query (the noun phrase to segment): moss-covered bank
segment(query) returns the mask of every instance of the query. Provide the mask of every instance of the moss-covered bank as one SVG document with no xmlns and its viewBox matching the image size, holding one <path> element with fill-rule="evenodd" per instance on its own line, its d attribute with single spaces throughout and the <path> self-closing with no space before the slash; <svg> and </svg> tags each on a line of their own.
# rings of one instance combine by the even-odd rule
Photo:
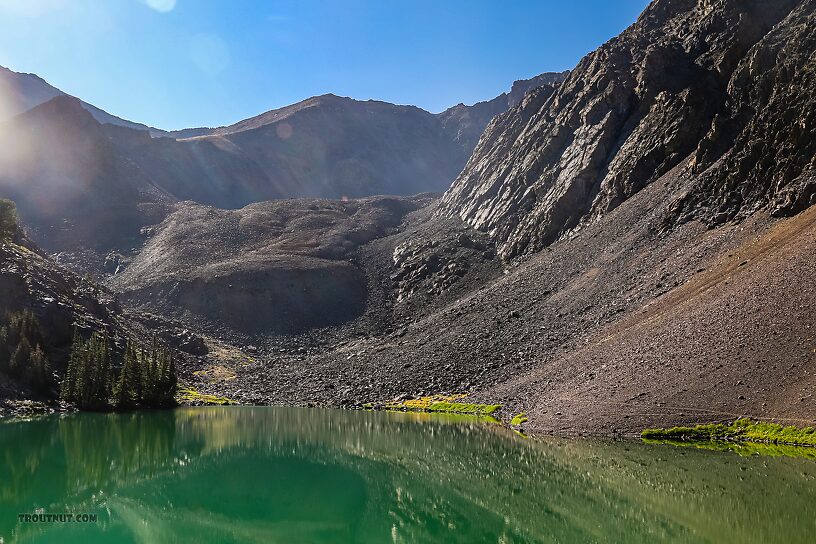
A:
<svg viewBox="0 0 816 544">
<path fill-rule="evenodd" d="M 494 405 L 458 402 L 467 395 L 432 395 L 414 399 L 388 401 L 381 404 L 367 404 L 367 408 L 387 410 L 428 412 L 437 413 L 459 414 L 479 416 L 490 416 L 499 409 L 502 405 Z"/>
<path fill-rule="evenodd" d="M 793 426 L 785 426 L 775 423 L 756 421 L 746 418 L 740 418 L 729 424 L 707 424 L 690 427 L 677 427 L 662 429 L 645 429 L 642 433 L 642 439 L 653 441 L 697 442 L 745 442 L 797 446 L 816 446 L 816 431 L 812 427 L 800 428 Z"/>
</svg>

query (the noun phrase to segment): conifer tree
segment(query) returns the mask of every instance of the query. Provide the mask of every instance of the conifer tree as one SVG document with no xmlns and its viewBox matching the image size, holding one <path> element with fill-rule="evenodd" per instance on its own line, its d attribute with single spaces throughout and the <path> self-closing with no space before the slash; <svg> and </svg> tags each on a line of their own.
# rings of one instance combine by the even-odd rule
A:
<svg viewBox="0 0 816 544">
<path fill-rule="evenodd" d="M 103 409 L 109 406 L 111 394 L 111 357 L 110 344 L 108 338 L 99 333 L 94 333 L 88 341 L 83 341 L 79 333 L 75 331 L 70 358 L 66 374 L 61 386 L 61 395 L 63 399 L 76 403 L 82 409 Z"/>
<path fill-rule="evenodd" d="M 164 380 L 165 385 L 164 400 L 165 405 L 170 406 L 177 404 L 175 398 L 178 384 L 176 371 L 175 360 L 172 354 L 168 354 L 168 360 L 167 368 Z"/>
<path fill-rule="evenodd" d="M 34 389 L 42 393 L 46 393 L 51 389 L 52 379 L 51 368 L 48 360 L 40 345 L 37 345 L 31 353 L 28 366 L 28 376 L 29 382 Z"/>
<path fill-rule="evenodd" d="M 11 240 L 18 231 L 18 218 L 15 204 L 10 200 L 4 199 L 0 199 L 0 240 L 5 241 Z"/>
<path fill-rule="evenodd" d="M 139 369 L 138 366 L 138 355 L 132 341 L 129 341 L 126 347 L 124 362 L 120 370 L 114 389 L 114 403 L 117 408 L 124 409 L 133 407 L 138 398 L 137 385 Z"/>
<path fill-rule="evenodd" d="M 69 361 L 64 378 L 61 385 L 61 399 L 68 401 L 77 401 L 78 384 L 82 354 L 84 346 L 79 330 L 75 326 L 73 337 Z"/>
<path fill-rule="evenodd" d="M 28 339 L 25 336 L 21 337 L 17 347 L 11 357 L 9 368 L 9 373 L 16 377 L 22 376 L 30 358 L 31 352 L 31 346 Z"/>
</svg>

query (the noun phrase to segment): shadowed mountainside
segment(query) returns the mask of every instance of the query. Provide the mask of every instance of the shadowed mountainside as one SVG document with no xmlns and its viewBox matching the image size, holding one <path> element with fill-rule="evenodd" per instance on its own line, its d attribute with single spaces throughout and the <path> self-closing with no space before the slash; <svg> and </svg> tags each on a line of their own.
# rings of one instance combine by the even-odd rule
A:
<svg viewBox="0 0 816 544">
<path fill-rule="evenodd" d="M 35 74 L 18 73 L 0 66 L 0 122 L 7 120 L 14 116 L 29 110 L 56 97 L 70 97 L 66 93 L 52 86 Z M 146 126 L 146 125 L 125 120 L 110 114 L 86 102 L 81 102 L 83 108 L 87 110 L 99 123 L 116 125 L 138 130 L 149 131 L 153 136 L 166 135 L 165 131 Z"/>
</svg>

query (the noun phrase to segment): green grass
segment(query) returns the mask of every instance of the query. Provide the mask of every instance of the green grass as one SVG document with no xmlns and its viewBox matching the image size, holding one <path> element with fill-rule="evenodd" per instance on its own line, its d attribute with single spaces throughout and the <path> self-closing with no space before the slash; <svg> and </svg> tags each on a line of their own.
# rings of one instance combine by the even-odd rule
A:
<svg viewBox="0 0 816 544">
<path fill-rule="evenodd" d="M 236 402 L 225 397 L 220 397 L 213 395 L 202 393 L 192 388 L 180 388 L 178 398 L 179 403 L 186 404 L 200 403 L 210 405 L 228 405 L 237 404 Z"/>
<path fill-rule="evenodd" d="M 510 424 L 512 426 L 517 426 L 522 424 L 528 421 L 528 419 L 525 412 L 523 412 L 516 415 L 511 419 Z"/>
<path fill-rule="evenodd" d="M 416 399 L 412 399 L 401 401 L 392 401 L 384 403 L 381 407 L 387 410 L 411 411 L 485 416 L 489 416 L 501 407 L 501 405 L 493 405 L 456 402 L 466 395 L 433 395 Z"/>
<path fill-rule="evenodd" d="M 492 414 L 502 406 L 500 405 L 490 405 L 469 403 L 449 402 L 434 402 L 426 410 L 430 412 L 435 412 L 474 415 L 486 416 Z"/>
<path fill-rule="evenodd" d="M 748 442 L 795 446 L 816 446 L 816 430 L 810 427 L 802 428 L 752 420 L 745 418 L 741 418 L 728 425 L 724 424 L 708 424 L 691 427 L 676 427 L 664 429 L 645 429 L 641 435 L 643 439 L 650 440 L 684 442 Z"/>
</svg>

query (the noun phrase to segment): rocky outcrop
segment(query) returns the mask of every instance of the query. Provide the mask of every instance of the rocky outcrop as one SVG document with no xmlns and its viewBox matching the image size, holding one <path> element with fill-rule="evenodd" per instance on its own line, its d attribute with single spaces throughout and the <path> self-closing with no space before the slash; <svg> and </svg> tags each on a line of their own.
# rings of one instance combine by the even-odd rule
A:
<svg viewBox="0 0 816 544">
<path fill-rule="evenodd" d="M 816 96 L 813 91 L 816 87 L 816 1 L 802 1 L 778 26 L 771 31 L 742 58 L 729 81 L 727 91 L 727 108 L 715 118 L 704 138 L 695 151 L 693 173 L 699 177 L 698 183 L 678 201 L 669 220 L 701 218 L 710 224 L 718 224 L 737 218 L 742 218 L 761 208 L 769 207 L 775 216 L 795 215 L 816 202 Z"/>
<path fill-rule="evenodd" d="M 394 284 L 397 302 L 405 301 L 419 293 L 431 298 L 438 297 L 463 278 L 473 267 L 494 265 L 495 250 L 488 236 L 453 220 L 437 222 L 430 221 L 424 224 L 421 231 L 395 247 L 393 254 L 393 265 L 395 270 L 390 277 Z"/>
<path fill-rule="evenodd" d="M 775 138 L 786 141 L 809 126 L 794 128 L 777 105 L 763 101 L 763 93 L 777 97 L 781 104 L 791 93 L 802 98 L 810 91 L 803 72 L 800 80 L 789 80 L 792 60 L 781 48 L 800 51 L 794 58 L 804 62 L 813 56 L 807 21 L 812 26 L 812 1 L 779 0 L 655 0 L 629 29 L 583 59 L 558 89 L 541 88 L 527 95 L 518 106 L 493 120 L 461 175 L 444 197 L 440 210 L 441 215 L 458 215 L 469 224 L 494 236 L 502 256 L 507 258 L 543 248 L 575 228 L 604 215 L 695 152 L 698 156 L 697 173 L 702 181 L 698 197 L 693 193 L 677 206 L 677 216 L 698 204 L 711 211 L 717 199 L 705 200 L 712 192 L 711 178 L 722 184 L 726 159 L 707 177 L 698 170 L 718 160 L 729 146 L 729 137 L 742 132 L 734 129 L 758 121 L 755 131 L 745 133 L 746 144 L 765 127 L 777 122 Z M 778 165 L 767 164 L 750 180 L 733 171 L 729 182 L 751 187 L 771 184 Z M 749 197 L 738 205 L 746 210 L 767 199 L 767 190 L 742 189 Z M 751 153 L 736 151 L 736 156 L 754 155 L 753 163 L 763 162 L 760 146 Z M 788 202 L 801 202 L 799 195 L 786 198 Z M 784 90 L 793 81 L 797 90 Z M 793 168 L 788 176 L 797 177 Z"/>
<path fill-rule="evenodd" d="M 503 93 L 492 100 L 480 102 L 469 106 L 461 103 L 448 109 L 437 115 L 445 130 L 461 147 L 468 156 L 476 146 L 484 130 L 492 119 L 518 104 L 528 92 L 541 86 L 557 87 L 564 81 L 569 72 L 548 72 L 529 79 L 515 81 L 509 93 Z"/>
</svg>

